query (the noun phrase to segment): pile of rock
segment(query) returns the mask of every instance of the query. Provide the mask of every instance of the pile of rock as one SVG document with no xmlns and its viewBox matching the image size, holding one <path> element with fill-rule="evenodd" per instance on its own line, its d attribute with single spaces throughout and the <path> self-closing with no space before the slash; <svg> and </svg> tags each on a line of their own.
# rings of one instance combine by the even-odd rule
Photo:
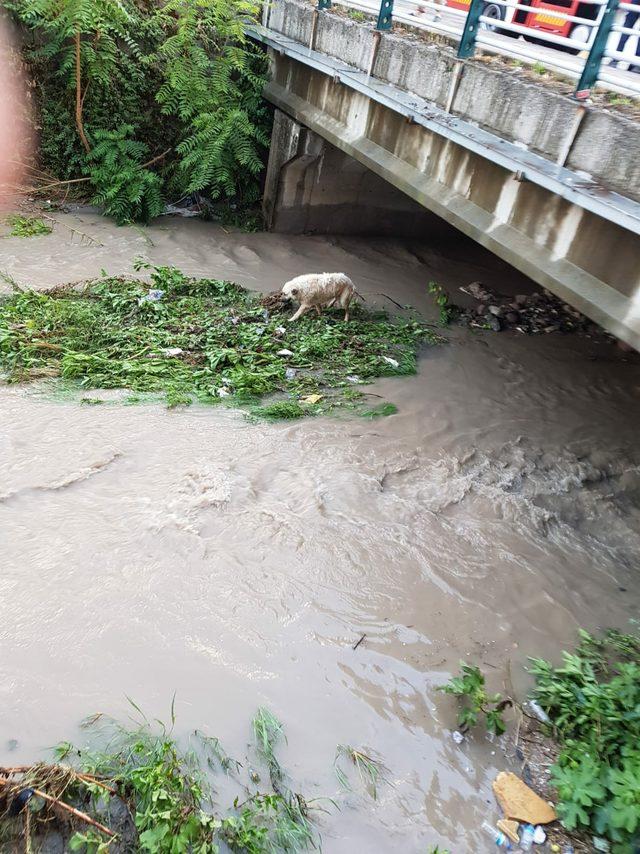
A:
<svg viewBox="0 0 640 854">
<path fill-rule="evenodd" d="M 478 281 L 459 289 L 474 298 L 477 302 L 473 307 L 463 310 L 459 318 L 462 323 L 470 326 L 498 331 L 505 329 L 512 329 L 527 334 L 559 332 L 567 333 L 572 332 L 605 335 L 603 330 L 578 311 L 564 302 L 547 290 L 526 295 L 507 296 L 494 293 Z"/>
</svg>

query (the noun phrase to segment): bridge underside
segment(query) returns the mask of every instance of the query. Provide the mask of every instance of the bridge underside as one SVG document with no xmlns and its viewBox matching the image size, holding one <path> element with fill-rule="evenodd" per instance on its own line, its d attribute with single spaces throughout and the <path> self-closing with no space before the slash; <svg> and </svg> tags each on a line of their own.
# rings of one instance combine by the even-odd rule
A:
<svg viewBox="0 0 640 854">
<path fill-rule="evenodd" d="M 296 123 L 276 122 L 267 180 L 266 209 L 268 220 L 284 230 L 314 230 L 311 207 L 322 202 L 301 184 L 306 159 L 313 155 L 310 139 L 295 124 L 312 130 L 402 193 L 389 192 L 385 217 L 411 219 L 413 236 L 433 237 L 435 214 L 586 314 L 633 347 L 640 349 L 640 236 L 520 176 L 421 124 L 416 124 L 384 104 L 287 55 L 272 51 L 273 73 L 264 95 Z M 360 187 L 361 225 L 379 216 L 371 199 L 380 197 L 378 192 L 362 195 L 363 182 L 353 182 L 346 175 L 333 179 L 345 205 L 350 201 L 349 187 Z M 278 191 L 278 175 L 283 167 L 300 171 L 295 192 Z M 306 198 L 305 225 L 300 226 L 300 199 Z M 346 229 L 344 217 L 334 221 L 336 232 Z M 378 233 L 390 233 L 386 226 Z"/>
</svg>

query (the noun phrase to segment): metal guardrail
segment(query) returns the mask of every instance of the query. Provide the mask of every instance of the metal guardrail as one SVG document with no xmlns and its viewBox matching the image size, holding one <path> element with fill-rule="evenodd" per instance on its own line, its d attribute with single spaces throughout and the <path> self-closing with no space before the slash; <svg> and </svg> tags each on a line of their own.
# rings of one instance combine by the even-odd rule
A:
<svg viewBox="0 0 640 854">
<path fill-rule="evenodd" d="M 581 0 L 571 14 L 549 0 L 470 0 L 468 12 L 448 5 L 446 0 L 394 0 L 380 0 L 316 0 L 318 9 L 328 9 L 335 2 L 361 12 L 377 15 L 376 30 L 389 31 L 395 20 L 435 30 L 458 40 L 458 58 L 465 59 L 474 56 L 477 50 L 501 54 L 536 65 L 536 52 L 545 54 L 545 64 L 578 80 L 573 95 L 580 100 L 588 98 L 597 84 L 620 93 L 640 95 L 640 73 L 629 73 L 619 67 L 619 63 L 626 64 L 629 71 L 640 72 L 640 0 L 633 3 L 616 0 Z M 428 11 L 434 12 L 431 24 L 421 19 Z M 569 31 L 565 36 L 547 30 L 554 29 Z M 629 39 L 635 41 L 635 51 L 629 52 Z M 536 27 L 529 26 L 528 20 L 541 22 Z M 543 22 L 552 25 L 545 30 Z"/>
</svg>

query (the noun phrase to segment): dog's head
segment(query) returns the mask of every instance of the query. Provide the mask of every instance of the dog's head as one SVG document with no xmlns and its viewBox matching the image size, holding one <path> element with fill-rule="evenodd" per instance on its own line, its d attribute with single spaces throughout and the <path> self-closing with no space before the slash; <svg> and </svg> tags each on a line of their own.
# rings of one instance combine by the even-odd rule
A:
<svg viewBox="0 0 640 854">
<path fill-rule="evenodd" d="M 299 291 L 294 282 L 286 282 L 282 289 L 282 299 L 287 301 L 291 301 L 297 298 Z"/>
</svg>

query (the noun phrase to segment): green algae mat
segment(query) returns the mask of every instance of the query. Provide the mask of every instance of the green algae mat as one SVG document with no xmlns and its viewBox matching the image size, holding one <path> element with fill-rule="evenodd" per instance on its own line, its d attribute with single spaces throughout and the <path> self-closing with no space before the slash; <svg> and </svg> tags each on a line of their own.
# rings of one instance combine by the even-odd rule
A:
<svg viewBox="0 0 640 854">
<path fill-rule="evenodd" d="M 84 393 L 91 389 L 128 389 L 131 393 L 128 403 L 146 400 L 145 395 L 162 393 L 170 407 L 195 403 L 240 406 L 251 416 L 269 418 L 294 418 L 344 410 L 368 417 L 392 414 L 396 407 L 358 389 L 376 378 L 415 374 L 420 348 L 441 341 L 414 313 L 395 318 L 357 306 L 348 324 L 331 311 L 288 324 L 293 308 L 261 298 L 228 281 L 190 278 L 174 267 L 152 267 L 149 282 L 134 278 L 108 277 L 40 292 L 18 289 L 0 301 L 0 367 L 7 382 L 20 383 L 50 377 Z"/>
</svg>

